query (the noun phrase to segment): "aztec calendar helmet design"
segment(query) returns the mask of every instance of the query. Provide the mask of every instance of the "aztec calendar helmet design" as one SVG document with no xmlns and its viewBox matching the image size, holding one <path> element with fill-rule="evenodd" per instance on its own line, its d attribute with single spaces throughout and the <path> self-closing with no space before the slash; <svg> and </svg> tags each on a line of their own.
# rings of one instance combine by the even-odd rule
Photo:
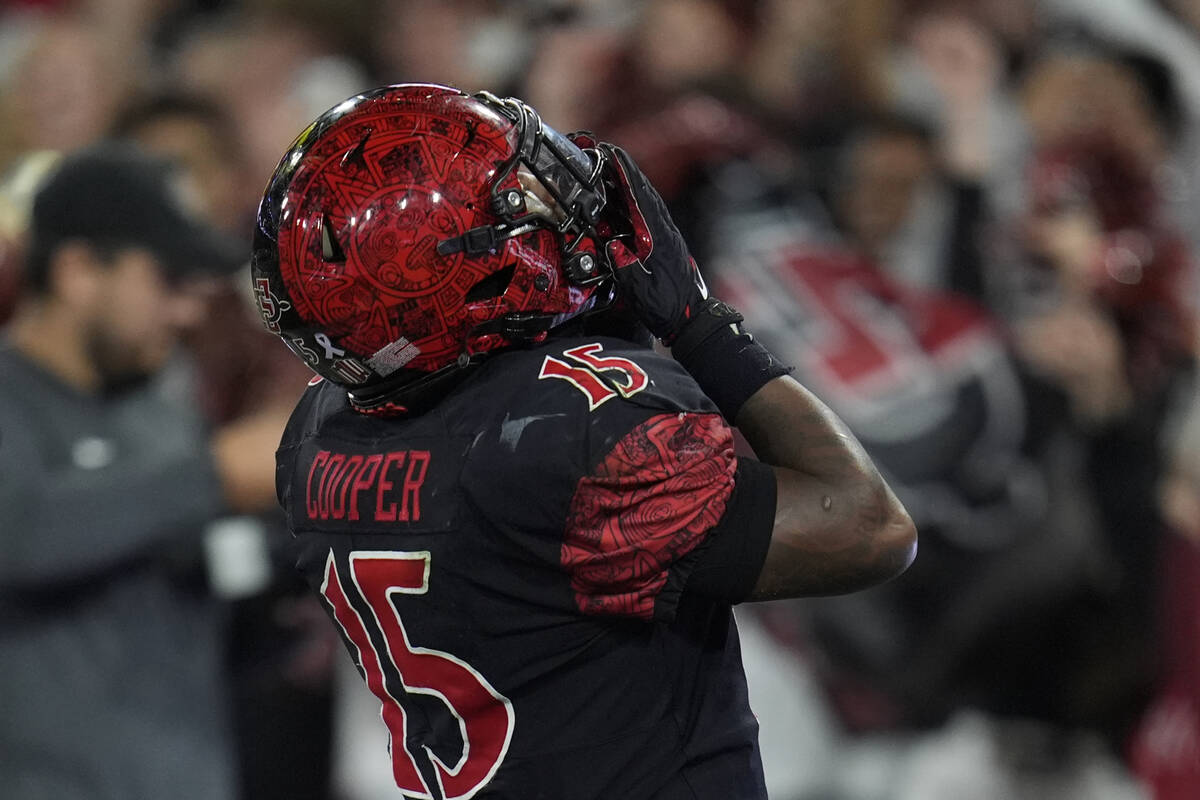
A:
<svg viewBox="0 0 1200 800">
<path fill-rule="evenodd" d="M 595 225 L 605 199 L 600 179 L 602 155 L 592 147 L 585 150 L 541 122 L 535 111 L 521 102 L 427 83 L 386 86 L 350 98 L 319 117 L 291 144 L 271 178 L 259 209 L 251 262 L 256 300 L 265 324 L 320 376 L 346 387 L 359 410 L 403 407 L 403 396 L 429 385 L 495 349 L 539 341 L 564 322 L 609 304 L 613 296 L 611 273 L 596 242 Z"/>
</svg>

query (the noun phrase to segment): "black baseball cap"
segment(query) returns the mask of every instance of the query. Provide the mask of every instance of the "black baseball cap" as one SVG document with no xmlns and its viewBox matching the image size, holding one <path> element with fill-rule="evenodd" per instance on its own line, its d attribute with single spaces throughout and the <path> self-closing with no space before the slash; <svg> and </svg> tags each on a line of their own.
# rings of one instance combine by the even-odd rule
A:
<svg viewBox="0 0 1200 800">
<path fill-rule="evenodd" d="M 133 144 L 113 141 L 94 145 L 66 156 L 44 181 L 33 199 L 30 230 L 30 250 L 48 255 L 57 245 L 75 239 L 115 246 L 135 245 L 147 248 L 156 255 L 170 278 L 229 275 L 246 263 L 245 249 L 200 220 L 188 209 L 182 176 L 170 163 L 148 153 Z"/>
</svg>

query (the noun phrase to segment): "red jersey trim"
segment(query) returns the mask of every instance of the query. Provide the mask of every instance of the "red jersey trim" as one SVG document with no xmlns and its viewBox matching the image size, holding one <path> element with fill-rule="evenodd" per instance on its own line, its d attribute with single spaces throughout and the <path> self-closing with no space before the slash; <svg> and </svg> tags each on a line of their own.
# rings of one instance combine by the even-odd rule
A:
<svg viewBox="0 0 1200 800">
<path fill-rule="evenodd" d="M 719 414 L 678 413 L 653 416 L 626 435 L 591 474 L 579 480 L 569 509 L 560 558 L 570 577 L 578 609 L 585 614 L 652 618 L 656 596 L 665 585 L 672 565 L 697 547 L 723 516 L 734 486 L 736 463 L 731 429 Z"/>
</svg>

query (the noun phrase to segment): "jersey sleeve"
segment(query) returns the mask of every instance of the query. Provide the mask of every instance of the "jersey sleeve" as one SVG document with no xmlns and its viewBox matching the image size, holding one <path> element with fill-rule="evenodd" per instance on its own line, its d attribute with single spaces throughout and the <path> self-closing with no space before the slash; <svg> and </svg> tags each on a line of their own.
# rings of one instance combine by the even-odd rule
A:
<svg viewBox="0 0 1200 800">
<path fill-rule="evenodd" d="M 731 430 L 719 414 L 682 412 L 653 415 L 631 430 L 576 487 L 566 521 L 560 563 L 569 574 L 578 609 L 583 613 L 648 618 L 668 614 L 680 590 L 692 554 L 722 519 L 734 489 L 737 464 Z"/>
<path fill-rule="evenodd" d="M 540 602 L 573 614 L 670 622 L 677 603 L 711 536 L 730 527 L 743 536 L 749 512 L 737 497 L 763 498 L 763 491 L 736 492 L 747 479 L 735 450 L 733 430 L 687 372 L 671 358 L 615 340 L 572 339 L 552 342 L 539 349 L 512 353 L 492 363 L 473 386 L 464 387 L 461 404 L 447 408 L 447 419 L 473 437 L 462 476 L 465 501 L 473 516 L 496 535 L 517 563 L 528 563 L 548 572 L 538 588 Z M 504 591 L 533 594 L 534 588 L 508 586 Z M 480 397 L 487 397 L 487 411 L 479 411 Z M 767 515 L 774 517 L 773 493 Z"/>
</svg>

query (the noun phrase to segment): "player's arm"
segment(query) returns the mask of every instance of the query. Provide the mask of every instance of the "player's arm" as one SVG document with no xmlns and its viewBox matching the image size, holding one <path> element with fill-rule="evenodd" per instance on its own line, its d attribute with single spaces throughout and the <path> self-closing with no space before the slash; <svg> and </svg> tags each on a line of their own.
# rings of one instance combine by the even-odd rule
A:
<svg viewBox="0 0 1200 800">
<path fill-rule="evenodd" d="M 608 243 L 608 250 L 620 291 L 648 327 L 664 343 L 731 422 L 735 422 L 762 461 L 774 468 L 774 492 L 753 491 L 763 478 L 757 469 L 743 475 L 749 499 L 740 503 L 747 511 L 775 497 L 775 514 L 764 563 L 748 600 L 852 592 L 902 573 L 916 554 L 916 533 L 912 521 L 846 426 L 810 392 L 786 375 L 790 371 L 740 327 L 741 314 L 710 297 L 662 200 L 625 152 L 612 146 L 601 145 L 610 160 L 610 202 L 616 230 L 624 221 L 629 234 Z M 723 520 L 721 536 L 737 535 L 738 519 Z"/>
<path fill-rule="evenodd" d="M 848 593 L 884 581 L 904 571 L 916 555 L 917 535 L 911 519 L 852 434 L 820 400 L 789 376 L 771 380 L 746 400 L 737 415 L 737 426 L 763 462 L 774 466 L 777 491 L 775 520 L 765 562 L 749 600 L 764 600 L 805 595 Z"/>
</svg>

